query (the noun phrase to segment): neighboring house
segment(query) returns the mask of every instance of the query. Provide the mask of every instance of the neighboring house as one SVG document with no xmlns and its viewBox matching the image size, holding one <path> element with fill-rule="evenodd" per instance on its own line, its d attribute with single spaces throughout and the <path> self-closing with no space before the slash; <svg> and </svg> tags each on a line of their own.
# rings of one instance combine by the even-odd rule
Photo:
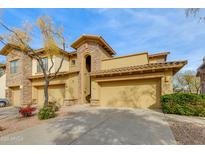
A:
<svg viewBox="0 0 205 154">
<path fill-rule="evenodd" d="M 101 36 L 89 35 L 83 35 L 70 45 L 76 51 L 70 52 L 62 51 L 63 56 L 65 56 L 62 69 L 55 80 L 51 81 L 49 89 L 49 96 L 50 101 L 55 101 L 62 105 L 80 104 L 87 103 L 103 106 L 124 107 L 153 108 L 160 108 L 160 96 L 164 94 L 169 94 L 173 92 L 173 87 L 172 83 L 173 75 L 181 69 L 188 61 L 180 61 L 166 62 L 167 58 L 168 52 L 159 53 L 150 55 L 146 52 L 138 53 L 124 56 L 114 57 L 115 52 L 111 47 Z M 30 58 L 20 51 L 15 46 L 8 44 L 1 50 L 1 54 L 7 56 L 6 68 L 6 95 L 13 105 L 18 106 L 30 103 L 31 102 L 36 103 L 40 106 L 42 106 L 44 101 L 44 94 L 43 90 L 44 82 L 43 77 L 36 60 Z M 51 63 L 49 59 L 47 59 L 43 49 L 36 50 L 44 58 L 45 68 L 49 67 Z M 55 65 L 54 69 L 56 69 L 60 61 L 60 56 L 54 57 Z"/>
<path fill-rule="evenodd" d="M 6 65 L 5 64 L 1 64 L 0 62 L 0 98 L 6 98 L 5 92 L 6 86 L 6 73 L 5 75 Z"/>
<path fill-rule="evenodd" d="M 203 59 L 203 64 L 201 64 L 201 65 L 197 70 L 197 76 L 201 77 L 200 78 L 201 88 L 201 93 L 204 94 L 205 94 L 205 56 Z"/>
</svg>

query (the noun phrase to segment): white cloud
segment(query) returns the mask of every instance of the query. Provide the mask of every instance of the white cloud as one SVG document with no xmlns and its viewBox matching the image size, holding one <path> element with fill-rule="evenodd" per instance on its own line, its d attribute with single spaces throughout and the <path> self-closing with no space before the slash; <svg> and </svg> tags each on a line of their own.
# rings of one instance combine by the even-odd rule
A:
<svg viewBox="0 0 205 154">
<path fill-rule="evenodd" d="M 109 30 L 114 33 L 110 35 L 115 35 L 119 38 L 115 41 L 112 41 L 112 46 L 117 49 L 120 55 L 125 54 L 132 52 L 139 52 L 147 50 L 151 52 L 158 52 L 162 50 L 167 50 L 171 51 L 171 54 L 169 60 L 188 60 L 189 62 L 185 69 L 196 69 L 200 65 L 202 57 L 205 56 L 203 46 L 204 48 L 204 44 L 200 41 L 205 39 L 205 24 L 197 22 L 197 19 L 191 18 L 186 18 L 185 14 L 184 9 L 163 9 L 156 11 L 151 10 L 133 9 L 107 9 L 103 10 L 99 10 L 95 11 L 103 17 L 103 21 L 107 21 L 105 25 L 96 25 L 95 31 L 102 31 L 105 29 L 110 28 Z"/>
</svg>

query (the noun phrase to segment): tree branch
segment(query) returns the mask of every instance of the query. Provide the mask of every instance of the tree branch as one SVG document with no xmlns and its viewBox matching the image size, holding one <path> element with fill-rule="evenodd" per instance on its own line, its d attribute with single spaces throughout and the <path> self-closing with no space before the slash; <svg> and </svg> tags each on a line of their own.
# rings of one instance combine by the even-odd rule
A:
<svg viewBox="0 0 205 154">
<path fill-rule="evenodd" d="M 11 29 L 2 22 L 0 20 L 0 24 L 7 30 L 11 32 L 16 35 L 16 36 L 22 44 L 26 46 L 27 47 L 29 47 L 27 43 L 26 45 L 25 43 L 14 30 Z"/>
<path fill-rule="evenodd" d="M 0 42 L 5 45 L 8 44 L 6 43 L 1 39 L 0 38 Z"/>
<path fill-rule="evenodd" d="M 51 56 L 51 64 L 52 62 L 51 68 L 50 66 L 48 73 L 49 71 L 49 75 L 47 76 L 50 76 L 51 72 L 52 69 L 54 65 L 53 56 Z"/>
<path fill-rule="evenodd" d="M 64 55 L 61 60 L 60 64 L 57 70 L 52 77 L 50 77 L 49 81 L 53 80 L 57 75 L 59 72 L 62 66 L 64 59 Z"/>
<path fill-rule="evenodd" d="M 5 29 L 14 34 L 17 38 L 27 49 L 24 53 L 30 57 L 35 59 L 39 62 L 40 66 L 43 71 L 44 75 L 47 75 L 45 69 L 43 67 L 43 61 L 42 61 L 40 56 L 26 43 L 24 42 L 18 34 L 19 33 L 17 33 L 13 30 L 7 26 L 2 22 L 0 20 L 0 25 L 2 25 Z"/>
</svg>

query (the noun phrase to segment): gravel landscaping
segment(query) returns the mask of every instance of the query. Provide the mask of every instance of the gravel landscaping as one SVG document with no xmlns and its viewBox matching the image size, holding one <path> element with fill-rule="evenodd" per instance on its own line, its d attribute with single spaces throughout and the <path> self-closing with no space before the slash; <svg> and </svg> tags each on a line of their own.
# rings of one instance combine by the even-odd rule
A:
<svg viewBox="0 0 205 154">
<path fill-rule="evenodd" d="M 177 142 L 177 144 L 184 145 L 204 145 L 205 143 L 205 125 L 203 124 L 198 123 L 194 122 L 186 122 L 173 119 L 169 118 L 167 118 L 167 120 L 169 123 L 170 127 Z"/>
<path fill-rule="evenodd" d="M 17 114 L 14 116 L 10 116 L 6 117 L 2 116 L 4 118 L 0 118 L 0 137 L 8 134 L 23 130 L 27 128 L 47 122 L 48 122 L 57 118 L 68 115 L 67 108 L 65 107 L 66 108 L 62 108 L 57 112 L 57 116 L 54 118 L 46 120 L 39 120 L 36 113 L 34 116 L 25 118 L 21 118 L 19 114 L 18 116 L 18 111 Z M 8 109 L 11 110 L 13 109 Z"/>
</svg>

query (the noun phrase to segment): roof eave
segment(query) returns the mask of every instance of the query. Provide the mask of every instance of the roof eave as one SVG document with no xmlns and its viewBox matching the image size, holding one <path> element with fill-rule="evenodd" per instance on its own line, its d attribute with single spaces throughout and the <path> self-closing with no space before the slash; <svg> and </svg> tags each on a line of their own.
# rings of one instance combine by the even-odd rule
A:
<svg viewBox="0 0 205 154">
<path fill-rule="evenodd" d="M 7 44 L 1 49 L 0 54 L 0 55 L 4 55 L 5 56 L 9 54 L 7 53 L 9 53 L 11 49 L 19 49 L 21 48 L 13 44 L 7 43 L 9 44 Z"/>
<path fill-rule="evenodd" d="M 38 54 L 43 53 L 44 53 L 45 49 L 43 48 L 39 48 L 41 49 L 34 50 L 37 54 L 40 53 Z M 68 56 L 69 56 L 69 52 L 62 50 L 64 49 L 59 48 L 60 52 L 65 55 Z"/>
<path fill-rule="evenodd" d="M 7 44 L 1 49 L 0 54 L 5 56 L 8 55 L 9 52 L 11 48 L 12 47 L 8 44 Z"/>
<path fill-rule="evenodd" d="M 79 73 L 79 70 L 75 70 L 77 71 L 72 71 L 60 72 L 56 75 L 58 76 L 63 76 L 71 74 Z M 33 75 L 28 77 L 28 79 L 33 80 L 37 79 L 41 79 L 45 77 L 44 76 L 43 74 L 39 75 Z M 50 75 L 52 76 L 55 74 L 53 73 Z"/>
<path fill-rule="evenodd" d="M 162 52 L 160 53 L 148 55 L 149 58 L 152 59 L 150 58 L 161 57 L 165 57 L 165 62 L 167 60 L 167 56 L 171 53 L 169 52 Z"/>
<path fill-rule="evenodd" d="M 105 45 L 103 46 L 106 50 L 107 49 L 108 52 L 112 55 L 116 54 L 116 53 L 110 46 L 102 37 L 103 36 L 91 35 L 81 35 L 78 39 L 71 44 L 71 47 L 75 49 L 77 49 L 82 41 L 86 41 L 84 40 L 89 39 L 93 40 L 91 39 L 99 41 L 102 45 Z"/>
</svg>

